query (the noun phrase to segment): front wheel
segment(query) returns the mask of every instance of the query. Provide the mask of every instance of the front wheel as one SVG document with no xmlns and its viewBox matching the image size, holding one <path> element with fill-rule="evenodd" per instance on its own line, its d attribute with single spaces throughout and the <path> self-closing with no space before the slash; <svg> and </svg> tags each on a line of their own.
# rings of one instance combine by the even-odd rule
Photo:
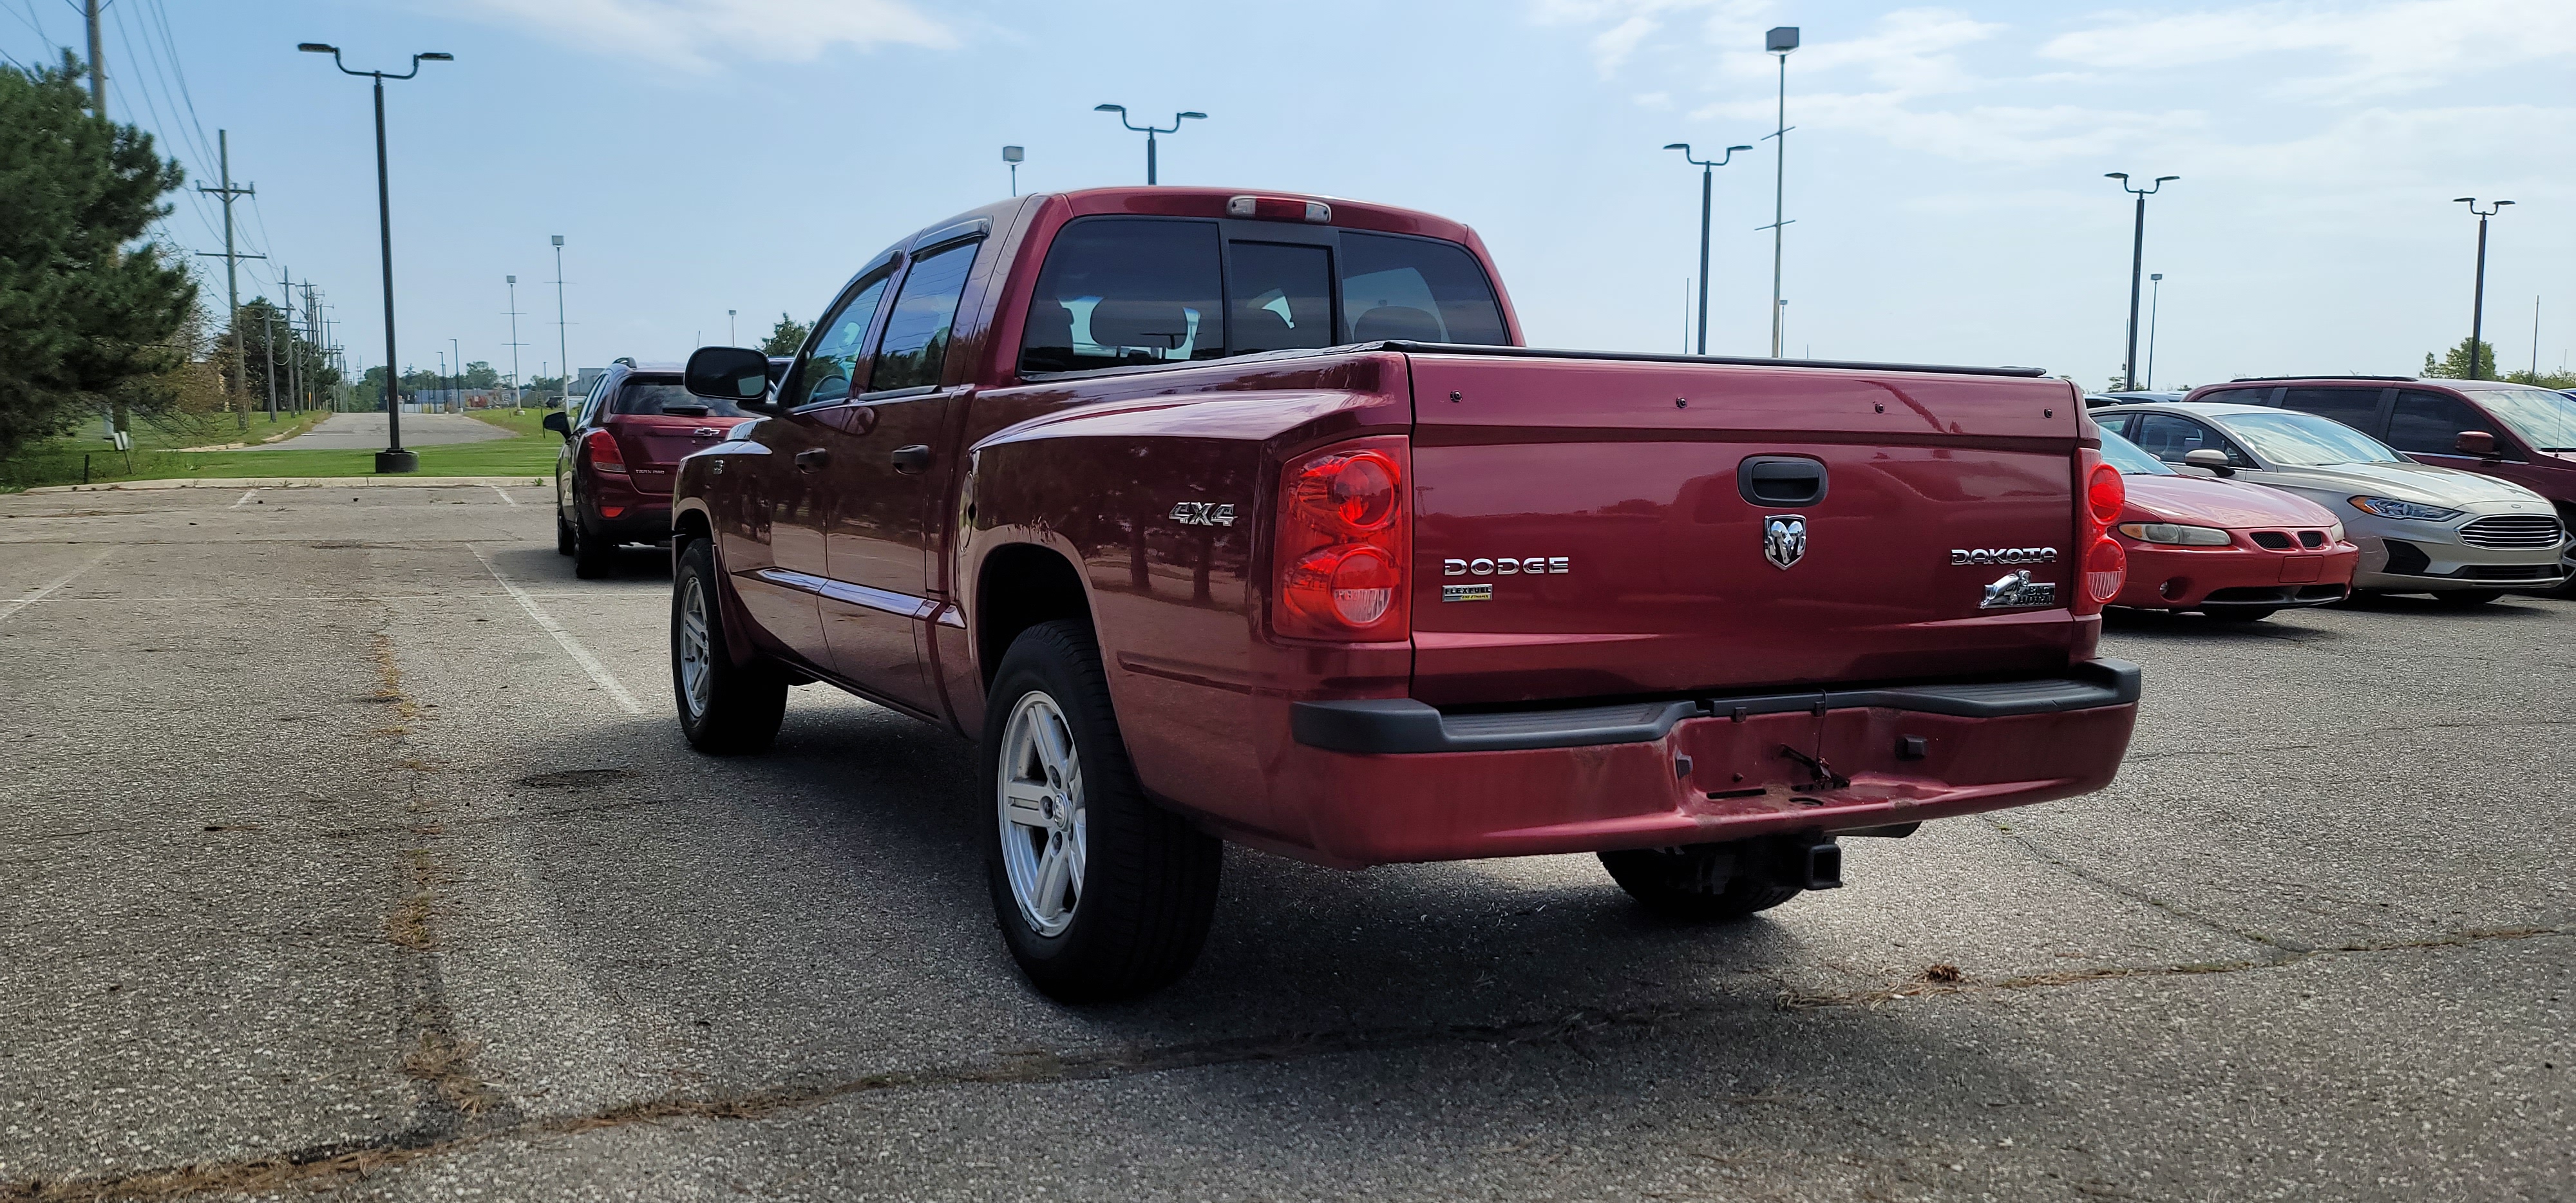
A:
<svg viewBox="0 0 2576 1203">
<path fill-rule="evenodd" d="M 694 749 L 714 755 L 757 753 L 770 747 L 782 722 L 789 683 L 785 672 L 757 656 L 748 664 L 734 664 L 727 649 L 710 541 L 692 540 L 675 564 L 671 642 L 676 704 L 684 734 Z"/>
<path fill-rule="evenodd" d="M 1146 799 L 1126 756 L 1096 646 L 1086 626 L 1057 620 L 1020 633 L 999 666 L 987 704 L 982 744 L 982 793 L 994 807 L 986 827 L 988 874 L 995 914 L 1013 958 L 1036 988 L 1062 1002 L 1092 1002 L 1143 994 L 1175 980 L 1189 968 L 1204 942 L 1216 900 L 1222 853 L 1220 842 Z"/>
</svg>

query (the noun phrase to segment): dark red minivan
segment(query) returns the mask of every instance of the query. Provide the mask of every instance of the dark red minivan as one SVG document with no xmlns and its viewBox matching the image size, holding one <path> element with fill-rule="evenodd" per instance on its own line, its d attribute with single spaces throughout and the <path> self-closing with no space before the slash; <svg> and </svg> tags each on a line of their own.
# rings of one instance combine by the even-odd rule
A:
<svg viewBox="0 0 2576 1203">
<path fill-rule="evenodd" d="M 683 387 L 678 365 L 641 365 L 625 357 L 614 362 L 573 414 L 548 413 L 543 424 L 566 438 L 554 472 L 558 551 L 573 558 L 576 575 L 586 580 L 606 575 L 616 548 L 625 543 L 663 543 L 671 537 L 670 497 L 678 459 L 719 441 L 748 414 L 727 402 L 694 396 Z"/>
</svg>

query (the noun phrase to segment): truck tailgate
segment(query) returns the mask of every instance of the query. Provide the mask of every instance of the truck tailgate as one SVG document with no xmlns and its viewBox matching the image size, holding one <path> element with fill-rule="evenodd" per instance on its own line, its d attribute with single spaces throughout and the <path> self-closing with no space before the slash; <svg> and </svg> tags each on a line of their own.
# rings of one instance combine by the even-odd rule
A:
<svg viewBox="0 0 2576 1203">
<path fill-rule="evenodd" d="M 1414 355 L 1415 414 L 1414 696 L 1435 706 L 2061 671 L 2074 644 L 2075 452 L 2084 422 L 2073 389 L 2062 381 L 2009 376 L 1497 355 Z M 1990 584 L 2019 571 L 2056 588 L 2054 603 L 1985 607 Z M 1822 499 L 1780 502 L 1799 493 L 1821 467 Z M 1745 461 L 1759 457 L 1758 480 L 1743 479 Z M 1784 537 L 1765 542 L 1775 518 Z"/>
</svg>

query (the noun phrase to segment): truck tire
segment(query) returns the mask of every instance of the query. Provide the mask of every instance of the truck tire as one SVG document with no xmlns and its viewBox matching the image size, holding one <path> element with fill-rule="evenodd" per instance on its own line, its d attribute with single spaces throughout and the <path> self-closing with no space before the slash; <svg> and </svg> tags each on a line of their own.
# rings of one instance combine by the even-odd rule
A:
<svg viewBox="0 0 2576 1203">
<path fill-rule="evenodd" d="M 1601 863 L 1623 890 L 1650 910 L 1669 917 L 1692 921 L 1716 921 L 1742 918 L 1786 902 L 1803 892 L 1799 887 L 1775 883 L 1735 871 L 1738 849 L 1728 844 L 1705 844 L 1676 847 L 1599 852 Z"/>
<path fill-rule="evenodd" d="M 1014 960 L 1037 989 L 1060 1002 L 1081 1003 L 1132 997 L 1168 984 L 1189 969 L 1203 945 L 1217 898 L 1222 843 L 1146 799 L 1126 754 L 1093 635 L 1085 624 L 1059 619 L 1022 631 L 1003 658 L 988 697 L 981 749 L 980 795 L 996 807 L 983 822 L 990 889 L 998 923 Z"/>
<path fill-rule="evenodd" d="M 786 673 L 764 659 L 737 666 L 728 655 L 710 541 L 697 538 L 684 549 L 675 565 L 671 639 L 675 699 L 682 729 L 692 748 L 715 756 L 766 752 L 782 723 L 789 682 Z"/>
<path fill-rule="evenodd" d="M 614 564 L 615 544 L 598 535 L 587 520 L 576 516 L 573 522 L 571 553 L 576 577 L 583 580 L 601 579 L 610 575 Z"/>
</svg>

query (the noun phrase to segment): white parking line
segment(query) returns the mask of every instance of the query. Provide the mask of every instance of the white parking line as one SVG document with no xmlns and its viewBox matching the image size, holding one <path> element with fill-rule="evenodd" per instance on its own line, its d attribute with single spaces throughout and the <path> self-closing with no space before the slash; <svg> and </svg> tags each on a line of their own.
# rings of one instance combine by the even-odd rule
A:
<svg viewBox="0 0 2576 1203">
<path fill-rule="evenodd" d="M 542 629 L 549 633 L 603 690 L 627 713 L 640 716 L 646 711 L 604 665 L 536 603 L 534 598 L 504 577 L 480 549 L 469 545 L 469 549 L 498 583 Z"/>
<path fill-rule="evenodd" d="M 246 491 L 228 509 L 238 509 L 252 501 L 259 490 L 254 488 Z"/>
<path fill-rule="evenodd" d="M 64 587 L 83 573 L 94 567 L 112 554 L 115 548 L 111 546 L 101 550 L 70 572 L 46 585 L 36 588 L 27 595 L 12 601 L 0 602 L 0 621 L 4 621 L 16 613 Z"/>
<path fill-rule="evenodd" d="M 500 485 L 488 485 L 506 504 L 514 508 L 518 505 Z"/>
</svg>

